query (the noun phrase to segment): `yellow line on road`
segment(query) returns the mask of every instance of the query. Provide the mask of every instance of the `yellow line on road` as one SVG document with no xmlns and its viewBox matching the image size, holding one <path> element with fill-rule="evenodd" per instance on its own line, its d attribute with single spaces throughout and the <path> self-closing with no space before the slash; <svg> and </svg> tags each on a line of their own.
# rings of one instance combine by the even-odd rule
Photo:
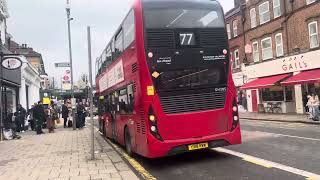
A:
<svg viewBox="0 0 320 180">
<path fill-rule="evenodd" d="M 310 177 L 305 180 L 320 180 L 320 178 L 314 177 Z"/>
<path fill-rule="evenodd" d="M 132 158 L 117 145 L 110 141 L 111 140 L 105 139 L 107 140 L 109 144 L 111 144 L 114 149 L 125 158 L 136 171 L 146 180 L 158 180 L 153 176 L 138 162 L 134 159 Z M 103 135 L 98 129 L 97 127 L 96 130 L 102 135 Z"/>
<path fill-rule="evenodd" d="M 264 162 L 266 161 L 261 161 L 255 158 L 245 157 L 247 158 L 243 158 L 243 160 L 254 164 L 262 166 L 268 168 L 272 168 L 273 166 L 268 163 Z"/>
</svg>

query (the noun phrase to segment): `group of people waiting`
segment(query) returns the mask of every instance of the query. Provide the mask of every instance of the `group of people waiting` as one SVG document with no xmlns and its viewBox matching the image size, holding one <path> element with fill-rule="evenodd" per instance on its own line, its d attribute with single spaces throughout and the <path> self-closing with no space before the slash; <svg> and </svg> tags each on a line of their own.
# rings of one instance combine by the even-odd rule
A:
<svg viewBox="0 0 320 180">
<path fill-rule="evenodd" d="M 28 120 L 32 131 L 36 131 L 36 134 L 44 134 L 43 128 L 47 128 L 49 133 L 54 133 L 54 129 L 56 129 L 56 123 L 60 123 L 61 114 L 64 121 L 64 128 L 72 127 L 74 122 L 70 119 L 71 111 L 70 103 L 66 99 L 63 105 L 61 106 L 53 101 L 50 102 L 50 104 L 45 105 L 40 101 L 34 104 L 28 111 L 19 104 L 15 113 L 9 114 L 4 120 L 4 129 L 12 131 L 12 139 L 18 139 L 22 138 L 16 133 L 19 132 L 23 133 L 29 127 L 25 127 L 26 120 Z M 87 115 L 86 109 L 83 103 L 79 102 L 76 107 L 77 107 L 76 112 L 76 127 L 80 129 L 85 126 L 85 119 Z"/>
</svg>

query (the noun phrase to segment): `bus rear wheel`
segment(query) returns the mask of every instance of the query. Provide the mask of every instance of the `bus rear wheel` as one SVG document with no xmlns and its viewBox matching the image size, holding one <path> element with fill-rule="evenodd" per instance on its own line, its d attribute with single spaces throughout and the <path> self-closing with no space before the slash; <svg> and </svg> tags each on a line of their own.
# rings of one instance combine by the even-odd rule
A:
<svg viewBox="0 0 320 180">
<path fill-rule="evenodd" d="M 132 153 L 131 139 L 129 130 L 126 126 L 125 131 L 125 147 L 126 151 L 129 156 L 132 156 L 133 152 Z"/>
</svg>

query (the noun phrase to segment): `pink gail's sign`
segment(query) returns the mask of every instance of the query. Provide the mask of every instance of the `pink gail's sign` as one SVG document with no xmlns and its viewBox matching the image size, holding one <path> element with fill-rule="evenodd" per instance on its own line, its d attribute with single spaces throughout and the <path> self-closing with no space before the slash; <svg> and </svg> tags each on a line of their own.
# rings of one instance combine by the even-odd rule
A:
<svg viewBox="0 0 320 180">
<path fill-rule="evenodd" d="M 314 69 L 320 68 L 320 63 L 319 59 L 320 55 L 320 50 L 315 50 L 317 51 L 313 51 L 297 55 L 265 61 L 266 62 L 260 62 L 256 64 L 247 66 L 243 69 L 243 73 L 249 78 L 247 79 L 252 79 L 262 77 L 277 75 L 281 74 L 297 72 Z"/>
<path fill-rule="evenodd" d="M 282 68 L 284 72 L 289 72 L 301 70 L 308 68 L 308 64 L 305 60 L 304 62 L 304 56 L 302 55 L 300 56 L 296 56 L 288 58 L 285 58 L 283 61 L 283 63 Z"/>
</svg>

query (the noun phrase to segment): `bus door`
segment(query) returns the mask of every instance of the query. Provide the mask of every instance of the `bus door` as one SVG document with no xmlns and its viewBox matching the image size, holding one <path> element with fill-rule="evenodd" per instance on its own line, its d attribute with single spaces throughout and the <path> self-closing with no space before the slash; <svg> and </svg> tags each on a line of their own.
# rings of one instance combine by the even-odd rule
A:
<svg viewBox="0 0 320 180">
<path fill-rule="evenodd" d="M 111 117 L 112 133 L 112 137 L 116 142 L 117 138 L 117 134 L 116 136 L 117 128 L 117 124 L 116 126 L 117 122 L 116 124 L 117 120 L 117 116 L 118 117 L 116 112 L 117 112 L 118 107 L 117 102 L 118 97 L 117 92 L 114 92 L 111 97 L 111 105 L 112 103 L 111 112 Z"/>
<path fill-rule="evenodd" d="M 130 84 L 124 88 L 119 91 L 118 106 L 117 126 L 118 130 L 117 131 L 119 140 L 123 140 L 123 142 L 119 142 L 124 144 L 124 131 L 126 124 L 129 129 L 130 135 L 132 137 L 131 140 L 132 145 L 136 144 L 135 143 L 134 136 L 132 129 L 136 129 L 134 127 L 134 112 L 133 114 L 134 109 L 133 107 L 134 103 L 133 94 L 134 94 L 133 89 L 133 84 Z"/>
</svg>

